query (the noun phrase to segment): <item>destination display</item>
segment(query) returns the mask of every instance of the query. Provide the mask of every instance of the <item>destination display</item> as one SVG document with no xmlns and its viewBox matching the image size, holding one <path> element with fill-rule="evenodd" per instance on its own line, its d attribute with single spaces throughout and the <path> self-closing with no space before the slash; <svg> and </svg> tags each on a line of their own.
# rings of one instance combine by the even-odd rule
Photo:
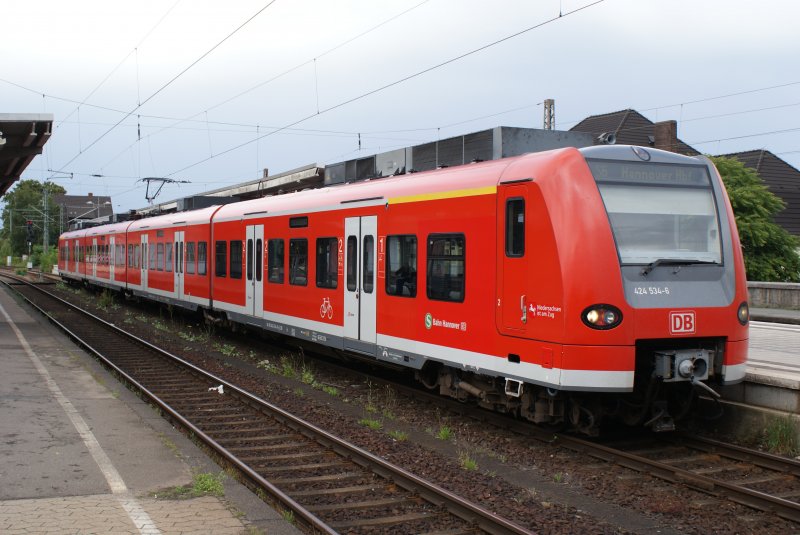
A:
<svg viewBox="0 0 800 535">
<path fill-rule="evenodd" d="M 594 178 L 598 182 L 634 183 L 644 185 L 670 185 L 710 187 L 710 180 L 706 166 L 693 166 L 643 162 L 626 162 L 603 160 L 587 160 Z"/>
</svg>

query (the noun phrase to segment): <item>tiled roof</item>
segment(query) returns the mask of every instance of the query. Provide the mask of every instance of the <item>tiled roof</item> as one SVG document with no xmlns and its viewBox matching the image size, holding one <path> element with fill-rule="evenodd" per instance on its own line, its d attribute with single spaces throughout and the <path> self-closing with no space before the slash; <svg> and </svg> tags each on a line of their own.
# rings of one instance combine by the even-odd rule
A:
<svg viewBox="0 0 800 535">
<path fill-rule="evenodd" d="M 769 151 L 764 149 L 721 155 L 728 158 L 735 158 L 758 173 L 770 191 L 782 199 L 786 204 L 786 208 L 774 216 L 774 221 L 790 233 L 800 237 L 800 171 L 785 161 Z"/>
<path fill-rule="evenodd" d="M 595 144 L 599 144 L 598 136 L 605 133 L 614 133 L 616 137 L 616 143 L 650 147 L 654 146 L 655 124 L 638 112 L 632 109 L 628 109 L 620 111 L 587 117 L 569 130 L 591 133 L 595 139 Z M 678 153 L 692 156 L 701 154 L 690 146 L 678 139 Z"/>
</svg>

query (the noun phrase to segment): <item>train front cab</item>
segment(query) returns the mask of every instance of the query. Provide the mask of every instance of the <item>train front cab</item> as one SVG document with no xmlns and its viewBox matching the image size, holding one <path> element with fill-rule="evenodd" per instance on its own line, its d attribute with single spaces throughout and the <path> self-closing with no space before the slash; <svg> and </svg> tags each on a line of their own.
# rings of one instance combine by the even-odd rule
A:
<svg viewBox="0 0 800 535">
<path fill-rule="evenodd" d="M 743 380 L 747 354 L 747 295 L 743 261 L 732 211 L 720 178 L 708 160 L 624 145 L 560 151 L 548 160 L 543 158 L 510 166 L 498 185 L 498 292 L 496 323 L 501 336 L 501 353 L 511 362 L 529 363 L 526 386 L 512 374 L 506 375 L 506 394 L 521 393 L 521 415 L 538 423 L 566 421 L 584 432 L 594 433 L 603 419 L 614 418 L 631 425 L 645 425 L 657 430 L 674 429 L 674 417 L 686 415 L 699 392 L 716 398 L 715 385 L 731 384 Z M 619 393 L 614 396 L 597 396 L 593 393 Z"/>
</svg>

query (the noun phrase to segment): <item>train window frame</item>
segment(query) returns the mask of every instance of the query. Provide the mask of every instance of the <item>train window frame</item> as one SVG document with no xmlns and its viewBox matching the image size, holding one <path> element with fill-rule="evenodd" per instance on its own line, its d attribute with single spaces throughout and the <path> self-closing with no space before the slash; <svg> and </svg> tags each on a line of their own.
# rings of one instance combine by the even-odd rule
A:
<svg viewBox="0 0 800 535">
<path fill-rule="evenodd" d="M 289 240 L 289 284 L 296 286 L 308 286 L 308 238 L 293 238 Z M 303 269 L 305 273 L 305 277 L 300 273 Z"/>
<path fill-rule="evenodd" d="M 226 278 L 227 274 L 227 249 L 228 243 L 224 240 L 217 240 L 215 243 L 215 269 L 214 273 L 216 278 Z"/>
<path fill-rule="evenodd" d="M 186 242 L 185 265 L 185 272 L 188 274 L 195 274 L 196 259 L 195 254 L 195 242 Z"/>
<path fill-rule="evenodd" d="M 206 241 L 198 241 L 197 246 L 197 275 L 202 276 L 206 276 L 207 272 L 207 250 L 208 246 Z"/>
<path fill-rule="evenodd" d="M 388 235 L 386 239 L 386 255 L 385 264 L 386 268 L 385 287 L 386 294 L 396 297 L 415 298 L 417 294 L 418 238 L 413 234 L 399 234 L 397 235 Z M 399 257 L 396 270 L 392 265 L 394 256 L 392 252 L 396 247 Z M 407 260 L 408 252 L 407 243 L 413 244 L 413 255 Z M 408 290 L 408 295 L 404 294 Z"/>
<path fill-rule="evenodd" d="M 268 275 L 267 279 L 269 283 L 276 284 L 283 284 L 285 279 L 285 240 L 281 238 L 272 238 L 267 241 L 267 265 Z M 279 250 L 275 249 L 279 245 Z"/>
<path fill-rule="evenodd" d="M 242 240 L 231 240 L 229 246 L 229 278 L 234 279 L 242 279 L 243 255 L 243 249 L 244 245 Z"/>
<path fill-rule="evenodd" d="M 525 233 L 526 205 L 524 197 L 515 197 L 506 199 L 505 216 L 505 253 L 508 258 L 520 258 L 525 256 Z M 511 208 L 512 204 L 521 204 L 521 210 L 513 211 Z M 520 215 L 522 218 L 521 222 L 519 219 Z"/>
<path fill-rule="evenodd" d="M 427 235 L 426 260 L 426 295 L 429 300 L 463 303 L 465 299 L 466 289 L 466 238 L 464 233 L 436 233 Z M 460 261 L 462 265 L 461 269 L 460 286 L 455 289 L 449 288 L 451 275 L 444 272 L 452 270 L 449 265 L 440 267 L 442 275 L 433 275 L 437 265 L 438 267 L 441 263 L 456 262 Z M 460 254 L 433 254 L 434 243 L 442 240 L 460 240 Z M 444 279 L 447 284 L 448 288 L 444 288 L 445 292 L 442 292 L 442 288 L 434 287 L 432 283 L 440 278 Z M 455 290 L 456 296 L 452 295 Z"/>
<path fill-rule="evenodd" d="M 334 237 L 323 237 L 316 239 L 316 284 L 317 288 L 336 289 L 338 286 L 338 238 Z"/>
</svg>

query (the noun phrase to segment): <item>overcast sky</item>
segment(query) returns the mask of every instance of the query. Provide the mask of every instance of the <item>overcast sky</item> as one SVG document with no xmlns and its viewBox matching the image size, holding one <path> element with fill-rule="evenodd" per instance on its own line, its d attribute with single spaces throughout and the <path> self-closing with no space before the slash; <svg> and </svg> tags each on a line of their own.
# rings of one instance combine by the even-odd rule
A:
<svg viewBox="0 0 800 535">
<path fill-rule="evenodd" d="M 714 154 L 766 148 L 800 169 L 800 2 L 789 0 L 606 0 L 591 6 L 592 0 L 239 0 L 226 2 L 197 0 L 140 0 L 136 2 L 39 0 L 34 4 L 4 2 L 0 63 L 0 113 L 53 113 L 55 133 L 22 178 L 53 180 L 74 195 L 110 195 L 116 212 L 146 206 L 143 177 L 156 176 L 191 182 L 166 186 L 157 201 L 164 201 L 259 177 L 266 166 L 272 175 L 311 163 L 325 164 L 497 126 L 542 127 L 542 100 L 555 98 L 556 128 L 566 130 L 587 116 L 634 108 L 652 120 L 678 119 L 678 137 L 703 152 Z"/>
</svg>

